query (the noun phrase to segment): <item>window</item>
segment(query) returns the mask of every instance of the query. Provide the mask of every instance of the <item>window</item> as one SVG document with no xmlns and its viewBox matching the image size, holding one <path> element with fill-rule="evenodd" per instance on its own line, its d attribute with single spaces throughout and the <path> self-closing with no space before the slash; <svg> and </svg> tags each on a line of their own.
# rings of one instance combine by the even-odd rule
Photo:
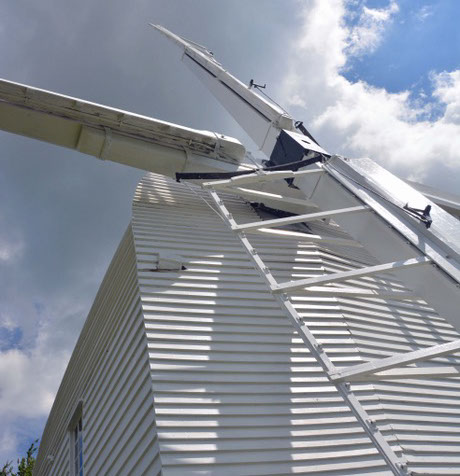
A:
<svg viewBox="0 0 460 476">
<path fill-rule="evenodd" d="M 73 430 L 73 435 L 72 439 L 73 447 L 73 460 L 74 476 L 83 476 L 83 440 L 82 423 L 82 419 L 81 414 Z"/>
<path fill-rule="evenodd" d="M 83 422 L 82 417 L 83 413 L 82 410 L 83 402 L 80 401 L 75 410 L 68 426 L 70 447 L 70 476 L 84 476 L 83 467 Z"/>
</svg>

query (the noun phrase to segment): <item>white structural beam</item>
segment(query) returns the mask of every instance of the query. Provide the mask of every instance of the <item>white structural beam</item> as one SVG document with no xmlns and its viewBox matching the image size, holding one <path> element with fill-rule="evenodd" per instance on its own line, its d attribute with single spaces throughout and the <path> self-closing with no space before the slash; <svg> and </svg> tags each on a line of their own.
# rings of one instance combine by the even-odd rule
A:
<svg viewBox="0 0 460 476">
<path fill-rule="evenodd" d="M 174 177 L 177 171 L 225 171 L 248 170 L 254 168 L 240 165 L 245 157 L 245 147 L 234 138 L 211 132 L 197 130 L 71 97 L 0 79 L 0 129 L 82 152 L 99 158 Z"/>
<path fill-rule="evenodd" d="M 356 206 L 347 208 L 315 213 L 296 215 L 284 218 L 267 220 L 245 224 L 237 225 L 232 228 L 235 231 L 250 231 L 256 229 L 277 227 L 292 224 L 330 218 L 336 215 L 340 215 L 352 213 L 357 213 L 369 211 L 369 207 L 365 206 Z"/>
<path fill-rule="evenodd" d="M 417 350 L 409 353 L 394 355 L 390 357 L 369 362 L 344 369 L 330 375 L 331 380 L 336 381 L 348 381 L 355 380 L 359 378 L 368 377 L 376 373 L 430 359 L 454 353 L 460 351 L 460 340 L 456 340 L 451 342 Z"/>
<path fill-rule="evenodd" d="M 252 231 L 255 233 L 264 234 L 278 235 L 284 239 L 291 239 L 296 241 L 315 242 L 334 245 L 339 246 L 344 246 L 357 248 L 361 248 L 362 245 L 353 240 L 341 238 L 337 238 L 306 233 L 298 232 L 287 230 L 268 228 L 260 228 Z"/>
<path fill-rule="evenodd" d="M 401 292 L 389 292 L 371 289 L 364 289 L 353 287 L 349 287 L 311 286 L 302 291 L 302 295 L 309 295 L 329 297 L 343 297 L 372 298 L 394 300 L 416 299 L 415 293 Z"/>
<path fill-rule="evenodd" d="M 274 171 L 266 172 L 260 170 L 252 174 L 236 176 L 229 179 L 212 181 L 213 182 L 206 182 L 202 184 L 203 188 L 222 189 L 232 186 L 248 185 L 249 184 L 269 182 L 285 179 L 294 178 L 299 178 L 305 176 L 318 176 L 324 174 L 324 170 L 320 168 L 316 169 L 297 171 Z"/>
<path fill-rule="evenodd" d="M 292 205 L 300 207 L 309 208 L 316 208 L 312 202 L 305 200 L 265 191 L 249 189 L 241 187 L 228 187 L 223 189 L 226 193 L 230 193 L 250 199 L 261 202 L 276 202 L 282 209 L 287 205 Z"/>
<path fill-rule="evenodd" d="M 452 366 L 436 366 L 434 367 L 427 367 L 397 368 L 377 373 L 350 377 L 347 381 L 352 382 L 367 382 L 391 380 L 420 379 L 439 379 L 451 377 L 460 377 L 460 367 Z"/>
<path fill-rule="evenodd" d="M 277 285 L 272 288 L 272 293 L 277 294 L 291 292 L 310 286 L 338 282 L 365 276 L 392 271 L 401 268 L 406 268 L 428 264 L 432 261 L 424 256 L 420 256 L 420 257 L 373 266 L 337 273 L 333 273 L 313 278 L 310 278 L 282 283 Z"/>
</svg>

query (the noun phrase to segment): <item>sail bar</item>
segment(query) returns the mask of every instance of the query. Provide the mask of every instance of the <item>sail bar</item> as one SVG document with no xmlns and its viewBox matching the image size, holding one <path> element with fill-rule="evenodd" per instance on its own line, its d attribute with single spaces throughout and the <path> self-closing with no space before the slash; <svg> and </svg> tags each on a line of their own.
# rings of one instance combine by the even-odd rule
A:
<svg viewBox="0 0 460 476">
<path fill-rule="evenodd" d="M 325 236 L 280 229 L 266 228 L 259 228 L 251 232 L 263 235 L 269 235 L 278 236 L 284 239 L 291 239 L 295 241 L 303 240 L 306 242 L 312 242 L 340 246 L 344 246 L 354 248 L 360 248 L 363 246 L 354 240 L 350 239 Z"/>
<path fill-rule="evenodd" d="M 230 193 L 247 198 L 250 198 L 264 203 L 269 202 L 275 202 L 282 210 L 286 204 L 291 205 L 295 205 L 301 207 L 306 207 L 313 208 L 314 204 L 308 200 L 304 200 L 293 197 L 280 195 L 280 194 L 273 193 L 259 190 L 249 189 L 241 187 L 222 187 L 222 190 L 226 193 Z"/>
<path fill-rule="evenodd" d="M 321 286 L 312 286 L 301 291 L 302 295 L 308 295 L 326 297 L 347 297 L 368 298 L 390 300 L 398 300 L 417 299 L 417 296 L 413 293 L 401 291 L 386 291 L 353 287 L 343 287 Z"/>
<path fill-rule="evenodd" d="M 296 215 L 284 218 L 267 220 L 239 225 L 235 225 L 232 229 L 235 231 L 250 231 L 255 229 L 275 227 L 316 220 L 328 219 L 336 215 L 364 212 L 371 210 L 366 206 L 356 206 L 348 208 L 308 214 Z"/>
<path fill-rule="evenodd" d="M 411 364 L 432 358 L 439 357 L 450 354 L 455 353 L 460 351 L 460 340 L 456 340 L 451 342 L 430 347 L 403 354 L 398 354 L 384 359 L 376 360 L 363 364 L 353 366 L 329 375 L 332 381 L 350 381 L 355 379 L 369 376 L 375 373 L 385 371 L 393 368 Z"/>
<path fill-rule="evenodd" d="M 319 168 L 314 169 L 295 171 L 289 170 L 264 172 L 263 170 L 259 170 L 251 174 L 236 176 L 229 179 L 221 180 L 210 182 L 206 182 L 202 184 L 203 188 L 208 188 L 219 189 L 230 186 L 235 186 L 252 184 L 256 184 L 290 178 L 296 178 L 304 176 L 321 175 L 325 173 L 323 169 Z"/>
<path fill-rule="evenodd" d="M 225 70 L 213 57 L 209 52 L 176 35 L 160 25 L 150 25 L 156 29 L 181 48 L 184 52 L 182 60 L 199 78 L 248 134 L 265 154 L 269 157 L 275 145 L 277 136 L 282 129 L 290 131 L 295 131 L 293 120 L 282 108 L 259 95 Z"/>
<path fill-rule="evenodd" d="M 406 268 L 428 264 L 432 261 L 424 256 L 418 256 L 420 257 L 388 263 L 337 273 L 332 273 L 316 277 L 282 283 L 272 287 L 273 294 L 277 294 L 296 291 L 305 287 L 338 282 L 350 279 L 354 279 L 359 277 L 388 272 L 400 268 Z"/>
<path fill-rule="evenodd" d="M 420 367 L 398 368 L 363 376 L 354 376 L 347 379 L 350 382 L 369 382 L 389 380 L 426 379 L 438 379 L 450 377 L 460 377 L 460 367 L 456 366 L 434 366 L 432 367 Z"/>
</svg>

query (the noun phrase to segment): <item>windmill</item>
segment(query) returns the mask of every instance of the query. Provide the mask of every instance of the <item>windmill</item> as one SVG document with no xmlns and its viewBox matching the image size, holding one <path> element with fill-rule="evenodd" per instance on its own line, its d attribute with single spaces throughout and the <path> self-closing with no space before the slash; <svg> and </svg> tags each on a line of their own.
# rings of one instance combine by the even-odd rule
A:
<svg viewBox="0 0 460 476">
<path fill-rule="evenodd" d="M 248 87 L 229 74 L 206 49 L 155 25 L 183 51 L 182 59 L 240 124 L 268 158 L 265 163 L 257 163 L 237 140 L 217 133 L 196 130 L 5 81 L 0 82 L 0 128 L 78 150 L 84 153 L 149 171 L 137 188 L 133 203 L 133 217 L 96 298 L 62 382 L 42 439 L 36 473 L 42 474 L 114 474 L 327 474 L 458 474 L 460 464 L 459 426 L 460 388 L 458 360 L 459 338 L 460 226 L 457 219 L 445 211 L 443 197 L 428 197 L 369 159 L 349 159 L 326 152 L 300 122 L 295 122 L 281 107 L 260 95 L 262 86 L 252 82 Z"/>
</svg>

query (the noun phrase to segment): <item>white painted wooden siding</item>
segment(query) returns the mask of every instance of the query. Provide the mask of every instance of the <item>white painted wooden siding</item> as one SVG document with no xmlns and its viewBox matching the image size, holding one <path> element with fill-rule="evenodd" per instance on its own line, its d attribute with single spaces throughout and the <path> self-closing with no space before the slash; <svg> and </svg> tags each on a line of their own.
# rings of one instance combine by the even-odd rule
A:
<svg viewBox="0 0 460 476">
<path fill-rule="evenodd" d="M 70 361 L 52 409 L 41 441 L 35 474 L 60 476 L 70 474 L 68 424 L 79 401 L 83 399 L 84 472 L 85 476 L 98 475 L 154 475 L 160 472 L 160 463 L 154 418 L 152 393 L 148 367 L 147 350 L 137 283 L 136 266 L 131 227 L 129 227 L 115 255 L 90 312 Z M 49 462 L 48 456 L 53 456 L 53 463 Z"/>
<path fill-rule="evenodd" d="M 138 186 L 133 203 L 132 231 L 128 228 L 94 303 L 64 377 L 42 438 L 35 475 L 64 475 L 69 473 L 68 423 L 79 401 L 83 400 L 85 475 L 148 475 L 161 473 L 165 476 L 192 474 L 241 475 L 299 474 L 329 476 L 390 474 L 384 461 L 278 307 L 249 262 L 239 243 L 205 200 L 206 194 L 195 186 L 178 184 L 159 175 L 147 174 Z M 294 305 L 338 368 L 459 338 L 451 326 L 420 300 L 404 301 L 294 295 Z M 414 475 L 460 475 L 460 379 L 434 379 L 352 384 L 352 388 L 396 452 L 407 460 Z M 375 260 L 360 246 L 342 247 L 276 237 L 255 235 L 250 237 L 279 282 L 375 264 Z M 355 279 L 352 285 L 370 289 L 405 290 L 393 275 Z M 239 224 L 258 220 L 254 210 L 241 199 L 229 198 L 225 201 Z M 335 224 L 312 223 L 313 233 L 348 239 Z M 186 270 L 157 270 L 158 254 L 184 263 Z M 458 363 L 459 358 L 436 358 L 436 365 Z M 47 460 L 47 455 L 55 456 L 52 465 Z"/>
<path fill-rule="evenodd" d="M 199 189 L 150 174 L 139 185 L 133 208 L 133 229 L 138 260 L 140 292 L 147 334 L 163 475 L 206 474 L 387 474 L 386 466 L 336 391 L 290 326 L 247 259 L 238 242 L 204 201 L 206 195 Z M 345 366 L 459 338 L 454 329 L 421 301 L 385 301 L 377 299 L 293 296 L 296 307 L 337 366 Z M 356 383 L 352 387 L 396 452 L 406 458 L 414 474 L 460 474 L 460 380 L 451 379 Z M 312 243 L 251 235 L 251 240 L 279 282 L 359 267 L 376 262 L 362 247 L 319 246 Z M 187 270 L 165 274 L 145 271 L 157 251 L 181 254 Z M 372 289 L 405 290 L 393 275 L 355 279 L 353 285 Z M 240 199 L 227 197 L 226 203 L 238 223 L 256 221 L 255 212 Z M 311 225 L 314 233 L 347 238 L 336 226 L 317 223 Z M 437 359 L 437 364 L 452 363 L 453 357 Z"/>
<path fill-rule="evenodd" d="M 136 195 L 133 213 L 133 227 L 139 269 L 148 269 L 156 251 L 181 254 L 187 270 L 173 273 L 140 271 L 140 291 L 148 340 L 156 416 L 164 475 L 202 474 L 287 474 L 292 472 L 306 474 L 389 474 L 383 461 L 362 429 L 286 319 L 252 267 L 238 242 L 225 227 L 221 220 L 200 197 L 204 193 L 150 174 L 142 182 Z M 322 341 L 337 363 L 348 364 L 359 362 L 359 356 L 337 302 L 332 298 L 309 298 L 304 301 L 304 313 L 317 337 Z M 323 261 L 317 246 L 272 238 L 254 237 L 253 241 L 262 247 L 262 256 L 279 277 L 304 277 L 324 273 Z M 239 222 L 255 221 L 257 215 L 243 201 L 234 199 L 229 202 L 230 209 Z"/>
</svg>

